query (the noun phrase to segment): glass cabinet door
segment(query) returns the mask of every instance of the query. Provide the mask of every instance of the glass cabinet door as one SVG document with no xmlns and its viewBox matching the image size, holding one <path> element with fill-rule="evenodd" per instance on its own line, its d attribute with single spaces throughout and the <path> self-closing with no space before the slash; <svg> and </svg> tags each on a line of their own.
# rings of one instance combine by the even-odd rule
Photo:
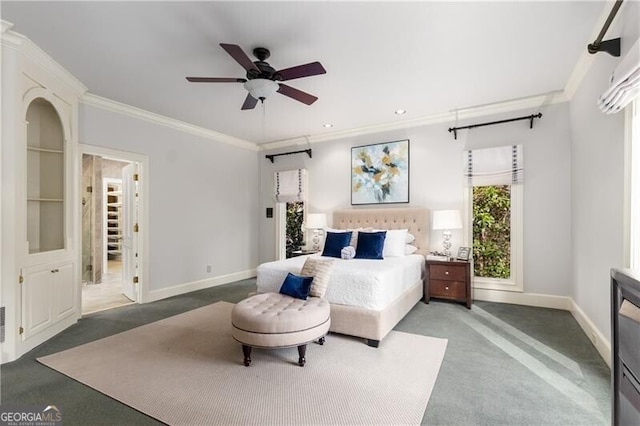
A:
<svg viewBox="0 0 640 426">
<path fill-rule="evenodd" d="M 63 249 L 65 244 L 64 221 L 65 204 L 64 183 L 65 158 L 64 151 L 64 134 L 59 115 L 51 103 L 44 99 L 38 98 L 31 102 L 27 111 L 27 168 L 26 172 L 27 180 L 27 239 L 30 254 Z"/>
</svg>

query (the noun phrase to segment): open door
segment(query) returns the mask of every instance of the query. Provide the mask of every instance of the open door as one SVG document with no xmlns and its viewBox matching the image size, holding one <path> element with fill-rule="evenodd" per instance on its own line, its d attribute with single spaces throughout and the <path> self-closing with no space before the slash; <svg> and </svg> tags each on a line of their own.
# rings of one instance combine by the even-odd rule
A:
<svg viewBox="0 0 640 426">
<path fill-rule="evenodd" d="M 137 163 L 132 163 L 122 168 L 122 189 L 123 193 L 122 214 L 122 277 L 123 281 L 122 292 L 126 297 L 133 301 L 137 301 L 137 283 L 138 279 L 137 268 L 137 248 L 138 244 L 137 237 L 138 226 L 137 167 Z"/>
</svg>

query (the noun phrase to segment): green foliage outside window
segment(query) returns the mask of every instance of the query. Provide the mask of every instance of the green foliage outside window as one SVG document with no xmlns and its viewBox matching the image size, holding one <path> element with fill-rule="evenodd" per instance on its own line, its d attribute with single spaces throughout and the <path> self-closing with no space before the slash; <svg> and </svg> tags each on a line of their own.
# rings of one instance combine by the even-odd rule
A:
<svg viewBox="0 0 640 426">
<path fill-rule="evenodd" d="M 290 258 L 293 251 L 301 250 L 304 239 L 304 235 L 302 230 L 304 215 L 304 203 L 300 202 L 286 203 L 286 258 Z"/>
<path fill-rule="evenodd" d="M 481 186 L 473 188 L 473 252 L 475 276 L 490 278 L 510 278 L 511 274 L 510 268 L 511 228 L 511 194 L 509 184 L 499 186 Z"/>
</svg>

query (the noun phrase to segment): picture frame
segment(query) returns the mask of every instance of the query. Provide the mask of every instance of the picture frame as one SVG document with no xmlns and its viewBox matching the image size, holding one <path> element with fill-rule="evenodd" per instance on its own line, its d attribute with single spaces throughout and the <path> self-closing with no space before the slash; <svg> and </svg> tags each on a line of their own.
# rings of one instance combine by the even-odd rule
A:
<svg viewBox="0 0 640 426">
<path fill-rule="evenodd" d="M 380 204 L 409 203 L 409 139 L 366 145 L 351 148 L 351 205 Z"/>
<path fill-rule="evenodd" d="M 459 247 L 458 252 L 456 258 L 458 260 L 469 261 L 470 257 L 471 249 L 470 247 Z"/>
</svg>

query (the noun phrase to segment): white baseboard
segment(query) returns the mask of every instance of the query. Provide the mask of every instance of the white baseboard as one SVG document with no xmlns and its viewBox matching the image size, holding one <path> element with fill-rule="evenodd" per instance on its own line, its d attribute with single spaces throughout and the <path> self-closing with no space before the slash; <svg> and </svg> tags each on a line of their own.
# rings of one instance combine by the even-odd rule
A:
<svg viewBox="0 0 640 426">
<path fill-rule="evenodd" d="M 202 280 L 185 283 L 166 288 L 149 291 L 148 296 L 145 301 L 145 303 L 159 300 L 179 295 L 198 290 L 204 289 L 229 283 L 254 277 L 256 276 L 256 269 L 251 269 L 230 274 L 215 277 Z"/>
<path fill-rule="evenodd" d="M 570 312 L 576 320 L 586 335 L 591 341 L 600 355 L 610 368 L 611 366 L 611 345 L 610 343 L 572 298 L 564 296 L 557 296 L 540 294 L 522 293 L 482 289 L 473 289 L 473 296 L 475 300 L 523 305 L 565 310 Z"/>
<path fill-rule="evenodd" d="M 601 356 L 611 369 L 611 343 L 598 329 L 579 306 L 571 299 L 571 305 L 569 310 L 593 344 Z"/>
<path fill-rule="evenodd" d="M 572 301 L 570 297 L 539 294 L 504 291 L 484 289 L 474 288 L 473 295 L 474 300 L 480 300 L 484 301 L 522 305 L 557 309 L 570 310 Z"/>
</svg>

